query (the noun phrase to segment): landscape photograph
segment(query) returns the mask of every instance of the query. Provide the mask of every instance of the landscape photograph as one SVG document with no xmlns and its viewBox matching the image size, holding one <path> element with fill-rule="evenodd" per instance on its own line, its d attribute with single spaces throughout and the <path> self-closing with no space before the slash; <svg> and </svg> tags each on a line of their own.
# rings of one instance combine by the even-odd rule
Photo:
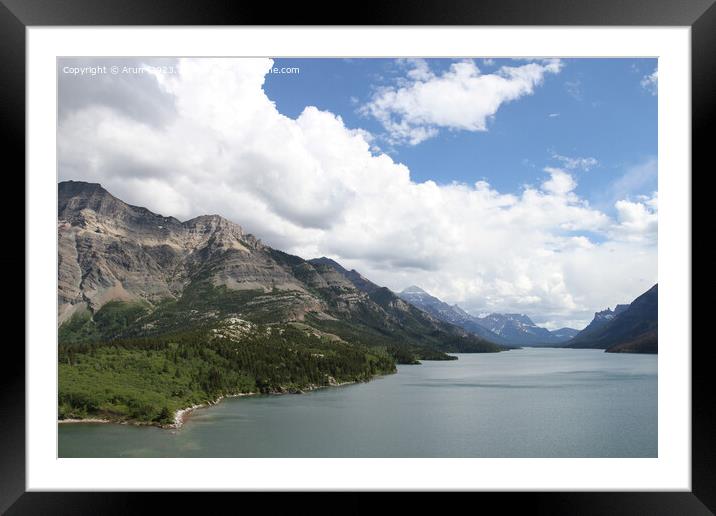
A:
<svg viewBox="0 0 716 516">
<path fill-rule="evenodd" d="M 59 457 L 196 457 L 377 458 L 450 457 L 521 458 L 658 457 L 658 61 L 652 58 L 288 58 L 70 57 L 57 59 L 57 429 Z"/>
</svg>

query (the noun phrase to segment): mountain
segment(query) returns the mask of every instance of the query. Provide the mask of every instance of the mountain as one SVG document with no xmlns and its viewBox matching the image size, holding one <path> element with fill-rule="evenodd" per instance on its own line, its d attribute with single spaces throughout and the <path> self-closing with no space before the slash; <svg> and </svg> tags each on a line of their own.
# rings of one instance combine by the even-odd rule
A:
<svg viewBox="0 0 716 516">
<path fill-rule="evenodd" d="M 595 312 L 593 320 L 580 332 L 577 332 L 583 336 L 579 338 L 585 338 L 590 335 L 595 334 L 600 331 L 603 327 L 607 326 L 614 317 L 626 310 L 630 306 L 627 304 L 618 304 L 613 311 L 609 308 L 599 312 Z M 572 338 L 577 336 L 575 333 Z"/>
<path fill-rule="evenodd" d="M 641 334 L 635 338 L 630 340 L 622 341 L 608 348 L 605 352 L 616 353 L 639 353 L 658 354 L 658 330 L 654 329 Z"/>
<path fill-rule="evenodd" d="M 469 332 L 501 345 L 510 346 L 546 346 L 560 344 L 569 340 L 577 334 L 578 330 L 567 328 L 551 331 L 535 325 L 529 317 L 523 314 L 503 314 L 495 313 L 482 317 L 474 316 L 465 311 L 457 305 L 451 305 L 431 295 L 421 288 L 416 286 L 410 286 L 398 294 L 403 299 L 434 316 L 439 319 L 461 327 Z"/>
<path fill-rule="evenodd" d="M 370 300 L 377 304 L 400 320 L 406 328 L 412 328 L 416 331 L 437 331 L 452 336 L 451 345 L 459 347 L 459 351 L 467 351 L 473 349 L 477 352 L 503 349 L 493 340 L 486 337 L 476 338 L 475 334 L 452 321 L 448 321 L 438 316 L 428 313 L 394 293 L 388 288 L 379 286 L 367 279 L 355 270 L 348 270 L 330 258 L 322 257 L 309 260 L 312 265 L 319 268 L 328 268 L 337 272 L 359 290 L 367 294 Z"/>
<path fill-rule="evenodd" d="M 415 286 L 411 286 L 397 294 L 400 298 L 441 320 L 461 327 L 469 332 L 495 343 L 504 345 L 508 345 L 508 341 L 477 322 L 477 318 L 466 312 L 456 305 L 450 305 L 431 295 L 419 287 Z"/>
<path fill-rule="evenodd" d="M 257 324 L 301 322 L 317 330 L 325 329 L 349 341 L 353 339 L 365 344 L 379 342 L 392 348 L 407 347 L 421 354 L 461 351 L 500 351 L 499 347 L 476 338 L 460 328 L 428 316 L 360 275 L 326 259 L 311 262 L 269 247 L 237 225 L 217 215 L 200 216 L 184 222 L 124 203 L 97 184 L 69 181 L 58 184 L 58 229 L 59 251 L 58 290 L 58 319 L 61 326 L 77 318 L 94 320 L 92 327 L 106 338 L 161 332 L 237 315 Z M 142 329 L 136 326 L 137 321 L 125 320 L 125 327 L 115 328 L 109 333 L 97 327 L 97 316 L 109 303 L 142 306 Z M 169 303 L 181 313 L 169 317 L 160 309 Z"/>
<path fill-rule="evenodd" d="M 658 285 L 655 285 L 646 292 L 638 297 L 630 305 L 617 305 L 614 311 L 608 310 L 596 313 L 593 322 L 567 343 L 566 347 L 575 348 L 587 348 L 604 349 L 609 352 L 658 353 Z"/>
<path fill-rule="evenodd" d="M 571 328 L 565 327 L 559 329 L 550 331 L 551 334 L 554 340 L 555 338 L 559 342 L 565 342 L 571 339 L 579 333 L 579 330 Z"/>
<path fill-rule="evenodd" d="M 368 294 L 373 293 L 382 288 L 365 278 L 359 273 L 353 269 L 349 271 L 343 267 L 338 262 L 326 257 L 322 257 L 320 258 L 311 259 L 307 261 L 315 266 L 318 265 L 323 265 L 331 267 L 334 269 L 347 279 L 358 289 Z"/>
<path fill-rule="evenodd" d="M 544 347 L 560 345 L 574 337 L 579 331 L 572 328 L 563 327 L 557 330 L 551 330 L 538 326 L 525 314 L 507 314 L 494 313 L 473 319 L 479 324 L 500 336 L 505 341 L 510 344 L 523 346 Z"/>
<path fill-rule="evenodd" d="M 512 344 L 526 346 L 547 346 L 561 343 L 569 339 L 571 333 L 577 331 L 570 328 L 564 328 L 552 332 L 545 328 L 537 326 L 526 314 L 505 314 L 493 313 L 486 316 L 475 318 L 479 324 L 500 336 L 504 340 Z"/>
</svg>

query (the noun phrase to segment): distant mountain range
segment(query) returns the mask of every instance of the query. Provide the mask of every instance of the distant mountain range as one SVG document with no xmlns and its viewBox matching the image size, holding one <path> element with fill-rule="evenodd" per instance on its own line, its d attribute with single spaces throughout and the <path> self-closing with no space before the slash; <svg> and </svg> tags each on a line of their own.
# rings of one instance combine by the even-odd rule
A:
<svg viewBox="0 0 716 516">
<path fill-rule="evenodd" d="M 570 348 L 585 348 L 604 349 L 608 352 L 658 353 L 658 283 L 638 297 L 630 305 L 617 305 L 614 311 L 608 309 L 604 311 L 595 313 L 593 321 L 565 345 Z"/>
<path fill-rule="evenodd" d="M 468 331 L 488 340 L 504 345 L 521 346 L 546 346 L 559 345 L 569 340 L 577 334 L 578 330 L 567 328 L 551 331 L 536 325 L 526 314 L 505 314 L 493 313 L 483 317 L 473 316 L 456 305 L 450 305 L 431 295 L 419 287 L 412 286 L 407 288 L 398 294 L 401 298 L 442 320 L 460 326 Z"/>
<path fill-rule="evenodd" d="M 557 345 L 567 341 L 579 332 L 571 328 L 561 328 L 557 330 L 551 331 L 545 328 L 537 326 L 527 315 L 521 314 L 502 314 L 494 313 L 486 316 L 477 318 L 478 322 L 511 343 L 528 346 L 544 346 Z"/>
<path fill-rule="evenodd" d="M 493 313 L 482 317 L 471 315 L 457 305 L 450 305 L 431 295 L 419 287 L 411 286 L 397 294 L 403 299 L 437 318 L 458 326 L 485 339 L 505 346 L 589 348 L 603 349 L 609 352 L 658 353 L 658 286 L 654 285 L 651 289 L 636 299 L 630 304 L 617 304 L 613 310 L 609 308 L 595 313 L 593 320 L 581 331 L 571 328 L 563 328 L 551 331 L 538 326 L 525 314 L 505 314 Z"/>
<path fill-rule="evenodd" d="M 461 327 L 468 331 L 493 342 L 500 344 L 506 345 L 510 344 L 507 340 L 477 322 L 475 317 L 466 312 L 456 305 L 450 305 L 431 295 L 422 289 L 416 286 L 412 286 L 407 288 L 398 294 L 401 298 L 424 311 L 439 319 Z"/>
</svg>

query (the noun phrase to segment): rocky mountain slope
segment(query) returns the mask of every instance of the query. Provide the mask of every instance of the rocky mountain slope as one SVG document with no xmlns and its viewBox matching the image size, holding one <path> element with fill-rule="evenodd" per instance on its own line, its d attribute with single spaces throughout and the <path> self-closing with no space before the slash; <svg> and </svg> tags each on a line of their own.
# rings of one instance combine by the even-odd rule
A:
<svg viewBox="0 0 716 516">
<path fill-rule="evenodd" d="M 504 345 L 508 345 L 508 341 L 499 335 L 477 322 L 477 318 L 466 312 L 457 305 L 451 305 L 431 295 L 419 287 L 415 286 L 411 286 L 398 293 L 399 297 L 441 320 L 461 327 L 467 331 L 487 340 Z"/>
<path fill-rule="evenodd" d="M 320 258 L 311 259 L 307 261 L 315 266 L 329 266 L 338 272 L 360 290 L 368 294 L 371 294 L 382 288 L 364 277 L 354 269 L 350 270 L 347 270 L 336 261 L 326 257 L 322 257 Z"/>
<path fill-rule="evenodd" d="M 61 340 L 72 341 L 112 339 L 152 335 L 198 327 L 215 330 L 225 326 L 226 321 L 239 320 L 254 324 L 301 324 L 307 331 L 362 345 L 382 345 L 401 361 L 445 357 L 444 352 L 472 352 L 499 351 L 501 347 L 477 337 L 458 327 L 429 316 L 353 271 L 347 271 L 334 262 L 310 261 L 270 248 L 235 224 L 217 215 L 202 216 L 184 222 L 124 203 L 96 184 L 68 181 L 58 185 L 58 230 L 59 252 L 58 287 L 58 320 Z"/>
<path fill-rule="evenodd" d="M 567 343 L 566 347 L 575 348 L 587 348 L 604 349 L 608 352 L 658 353 L 658 284 L 654 286 L 637 298 L 630 305 L 617 305 L 614 311 L 608 310 L 596 313 L 593 322 Z"/>
<path fill-rule="evenodd" d="M 348 271 L 333 260 L 324 257 L 317 259 L 309 260 L 316 266 L 327 266 L 336 270 L 358 289 L 368 294 L 370 299 L 402 322 L 406 327 L 418 332 L 430 332 L 437 331 L 452 336 L 450 342 L 464 351 L 474 346 L 494 346 L 499 343 L 489 335 L 483 336 L 470 331 L 451 321 L 447 321 L 439 316 L 434 317 L 429 313 L 400 297 L 386 287 L 380 287 L 365 278 L 355 270 Z"/>
<path fill-rule="evenodd" d="M 613 320 L 615 316 L 626 310 L 629 306 L 629 304 L 617 304 L 613 310 L 609 308 L 598 312 L 595 312 L 594 317 L 590 323 L 580 332 L 572 336 L 572 339 L 581 333 L 581 338 L 586 338 L 590 335 L 595 334 L 600 331 L 603 327 L 607 326 L 611 320 Z"/>
</svg>

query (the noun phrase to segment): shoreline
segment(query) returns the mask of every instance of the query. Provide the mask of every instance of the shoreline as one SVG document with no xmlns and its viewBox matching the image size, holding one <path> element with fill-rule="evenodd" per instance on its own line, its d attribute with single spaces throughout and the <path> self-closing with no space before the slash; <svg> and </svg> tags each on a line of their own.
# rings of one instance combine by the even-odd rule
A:
<svg viewBox="0 0 716 516">
<path fill-rule="evenodd" d="M 310 385 L 304 388 L 298 389 L 294 391 L 276 392 L 270 392 L 265 394 L 254 392 L 225 395 L 221 396 L 215 400 L 205 403 L 196 405 L 175 411 L 174 423 L 161 427 L 163 428 L 180 429 L 186 421 L 189 415 L 197 409 L 210 407 L 216 405 L 225 398 L 248 397 L 246 396 L 264 395 L 268 396 L 292 394 L 304 394 L 311 391 L 333 387 L 337 387 L 359 383 L 358 381 L 335 382 L 335 380 L 327 385 Z M 374 375 L 369 381 L 384 375 Z"/>
<path fill-rule="evenodd" d="M 190 415 L 196 410 L 202 408 L 207 408 L 216 405 L 225 398 L 233 398 L 260 395 L 268 395 L 266 396 L 293 394 L 302 394 L 315 390 L 333 387 L 339 387 L 363 382 L 357 380 L 342 382 L 337 382 L 332 378 L 328 385 L 311 385 L 292 391 L 279 391 L 263 394 L 259 392 L 254 392 L 231 394 L 223 395 L 214 400 L 175 410 L 173 423 L 163 425 L 151 422 L 136 421 L 128 420 L 114 420 L 94 417 L 83 419 L 74 418 L 64 419 L 58 419 L 58 424 L 78 424 L 82 423 L 95 424 L 121 424 L 125 425 L 129 424 L 137 426 L 152 426 L 164 429 L 178 430 L 182 427 Z M 368 381 L 384 376 L 384 374 L 372 376 Z"/>
<path fill-rule="evenodd" d="M 225 398 L 230 398 L 250 396 L 258 394 L 253 392 L 243 393 L 223 395 L 212 401 L 176 410 L 174 416 L 174 422 L 168 425 L 158 425 L 162 428 L 178 429 L 182 427 L 189 415 L 198 408 L 208 408 L 214 405 L 216 405 Z"/>
<path fill-rule="evenodd" d="M 107 419 L 99 418 L 91 418 L 81 419 L 71 418 L 69 419 L 58 419 L 58 424 L 65 424 L 88 423 L 111 423 L 112 421 Z"/>
</svg>

